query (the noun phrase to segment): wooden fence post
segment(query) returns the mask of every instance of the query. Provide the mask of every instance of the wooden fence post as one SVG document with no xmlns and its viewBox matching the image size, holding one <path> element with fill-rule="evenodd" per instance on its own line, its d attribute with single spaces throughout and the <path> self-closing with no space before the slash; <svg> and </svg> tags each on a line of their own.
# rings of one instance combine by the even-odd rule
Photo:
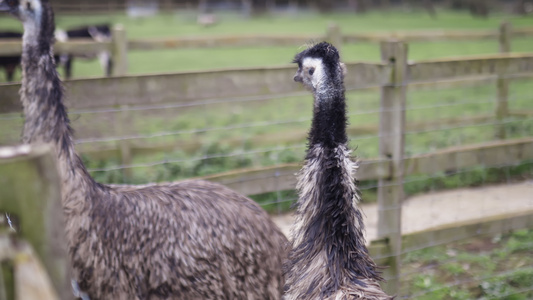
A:
<svg viewBox="0 0 533 300">
<path fill-rule="evenodd" d="M 378 185 L 378 238 L 385 238 L 388 242 L 390 249 L 391 256 L 388 267 L 383 274 L 388 280 L 382 287 L 390 294 L 399 294 L 400 278 L 401 242 L 402 238 L 401 225 L 402 201 L 404 197 L 403 181 L 404 177 L 404 144 L 406 104 L 407 44 L 401 41 L 381 42 L 381 52 L 382 62 L 393 67 L 393 71 L 389 83 L 381 88 L 381 107 L 379 137 L 379 150 L 380 156 L 391 159 L 391 177 L 386 179 L 380 179 Z"/>
<path fill-rule="evenodd" d="M 118 120 L 119 123 L 115 126 L 118 130 L 120 136 L 127 136 L 131 131 L 131 126 L 132 120 L 131 112 L 128 110 L 129 106 L 127 105 L 120 105 L 121 110 L 118 117 L 113 120 Z M 131 145 L 130 140 L 123 139 L 118 141 L 118 148 L 120 152 L 120 157 L 121 165 L 127 166 L 132 164 L 132 156 Z M 128 179 L 131 179 L 133 173 L 131 168 L 124 168 L 122 171 L 123 179 L 123 183 L 128 182 Z"/>
<path fill-rule="evenodd" d="M 128 44 L 126 31 L 122 25 L 118 24 L 112 28 L 112 62 L 113 66 L 112 69 L 112 75 L 117 76 L 126 75 L 128 68 L 127 53 L 128 55 Z"/>
<path fill-rule="evenodd" d="M 496 119 L 497 123 L 495 127 L 495 137 L 501 139 L 505 139 L 506 135 L 505 129 L 505 125 L 500 123 L 505 120 L 508 115 L 508 104 L 509 82 L 505 77 L 506 74 L 499 74 L 497 81 L 497 96 L 495 109 Z M 499 49 L 500 53 L 509 53 L 511 50 L 510 42 L 512 30 L 510 23 L 503 21 L 499 28 Z"/>
<path fill-rule="evenodd" d="M 58 293 L 61 299 L 71 299 L 70 282 L 68 274 L 68 263 L 65 236 L 63 229 L 65 225 L 63 219 L 63 211 L 61 202 L 60 181 L 56 165 L 55 153 L 50 146 L 46 145 L 35 146 L 23 145 L 16 147 L 6 147 L 0 148 L 0 211 L 18 219 L 19 231 L 15 234 L 29 242 L 39 257 L 46 269 L 54 288 Z"/>
<path fill-rule="evenodd" d="M 128 52 L 128 44 L 126 31 L 122 25 L 118 24 L 113 27 L 112 40 L 112 59 L 113 63 L 112 76 L 121 76 L 127 74 L 128 66 L 127 56 Z M 120 153 L 121 165 L 129 165 L 132 163 L 131 148 L 129 140 L 122 140 L 118 142 L 118 146 Z M 120 113 L 118 118 L 114 118 L 120 123 L 114 127 L 119 128 L 120 135 L 125 135 L 128 131 L 128 126 L 127 125 L 130 121 L 131 116 L 130 112 L 126 110 L 128 106 L 123 104 L 120 109 L 124 109 Z M 130 178 L 132 174 L 131 169 L 123 169 L 124 180 Z"/>
<path fill-rule="evenodd" d="M 343 39 L 340 27 L 335 23 L 332 23 L 328 26 L 326 36 L 326 41 L 335 46 L 339 52 L 340 53 L 342 54 Z"/>
</svg>

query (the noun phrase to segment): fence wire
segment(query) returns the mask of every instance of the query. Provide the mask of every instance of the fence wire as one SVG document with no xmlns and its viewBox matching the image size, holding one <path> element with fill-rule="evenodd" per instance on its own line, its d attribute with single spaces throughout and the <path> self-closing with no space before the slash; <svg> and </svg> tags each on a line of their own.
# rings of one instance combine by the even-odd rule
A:
<svg viewBox="0 0 533 300">
<path fill-rule="evenodd" d="M 112 108 L 71 110 L 71 116 L 79 137 L 76 142 L 90 171 L 97 181 L 108 183 L 144 183 L 156 181 L 169 181 L 220 173 L 237 169 L 256 168 L 286 164 L 301 165 L 305 154 L 307 133 L 312 115 L 312 97 L 306 92 L 283 95 L 204 100 L 199 102 Z M 404 215 L 402 232 L 408 234 L 430 227 L 436 227 L 504 214 L 533 211 L 533 159 L 507 161 L 498 165 L 480 153 L 479 165 L 457 169 L 440 169 L 439 161 L 430 161 L 438 171 L 406 176 L 402 183 L 406 196 L 402 206 L 379 207 L 373 202 L 378 188 L 395 185 L 385 180 L 368 180 L 360 183 L 368 240 L 377 239 L 377 217 L 381 213 L 402 208 Z M 420 247 L 405 247 L 400 254 L 404 262 L 399 280 L 403 284 L 399 297 L 413 299 L 433 299 L 431 295 L 443 293 L 451 299 L 506 297 L 518 294 L 533 297 L 531 287 L 522 285 L 520 280 L 533 282 L 533 255 L 532 251 L 533 237 L 531 230 L 521 235 L 492 235 L 485 232 L 471 233 L 467 239 L 461 236 L 437 239 Z M 478 87 L 408 91 L 406 105 L 405 164 L 418 155 L 430 155 L 436 151 L 477 144 L 533 137 L 533 104 L 527 82 L 511 85 L 508 103 L 509 114 L 502 119 L 495 118 L 496 94 L 492 83 Z M 379 142 L 395 136 L 380 133 L 380 115 L 394 110 L 380 108 L 379 90 L 348 90 L 348 97 L 350 146 L 355 149 L 354 154 L 365 163 L 369 159 L 378 157 Z M 287 212 L 297 198 L 295 191 L 278 189 L 273 192 L 251 196 L 270 212 Z M 450 270 L 450 265 L 475 264 L 462 256 L 489 256 L 495 261 L 508 256 L 511 262 L 521 261 L 522 266 L 501 264 L 500 269 Z M 0 141 L 19 138 L 22 116 L 11 114 L 0 116 L 0 126 L 6 130 L 0 133 Z M 497 239 L 518 244 L 519 250 L 509 251 L 499 242 L 489 243 L 495 248 L 480 252 L 463 250 L 463 244 L 474 244 Z M 280 175 L 273 172 L 238 177 L 228 180 L 225 184 L 246 184 Z M 125 162 L 120 155 L 120 147 L 130 147 L 134 158 Z M 495 195 L 490 184 L 497 184 L 508 191 Z M 503 128 L 507 139 L 495 139 L 496 128 Z M 503 154 L 514 158 L 520 150 L 513 150 Z M 442 255 L 442 251 L 456 251 L 455 256 Z M 377 261 L 387 259 L 390 255 L 374 256 Z M 479 187 L 475 198 L 471 187 Z M 408 225 L 419 221 L 421 227 Z M 161 150 L 153 145 L 166 145 Z M 461 273 L 454 277 L 445 273 Z M 111 155 L 105 154 L 108 149 L 113 150 Z"/>
</svg>

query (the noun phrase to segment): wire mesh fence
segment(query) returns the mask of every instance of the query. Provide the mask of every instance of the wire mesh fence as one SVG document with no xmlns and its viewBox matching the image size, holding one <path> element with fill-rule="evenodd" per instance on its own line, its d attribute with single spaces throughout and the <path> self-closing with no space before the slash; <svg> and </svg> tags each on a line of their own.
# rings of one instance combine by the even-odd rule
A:
<svg viewBox="0 0 533 300">
<path fill-rule="evenodd" d="M 406 197 L 402 204 L 402 233 L 409 234 L 450 225 L 457 226 L 480 219 L 476 232 L 438 237 L 419 246 L 415 243 L 406 243 L 400 254 L 403 264 L 399 275 L 401 297 L 427 299 L 459 299 L 507 297 L 514 295 L 531 297 L 531 288 L 525 282 L 533 282 L 531 243 L 533 243 L 531 231 L 520 231 L 507 235 L 482 227 L 503 215 L 513 223 L 513 216 L 533 211 L 533 162 L 524 152 L 531 148 L 533 132 L 533 102 L 529 93 L 530 79 L 511 81 L 507 98 L 508 114 L 499 120 L 495 113 L 498 102 L 497 88 L 493 81 L 472 85 L 422 89 L 409 87 L 405 109 L 404 151 L 405 177 L 401 183 Z M 176 104 L 137 105 L 71 110 L 70 115 L 76 134 L 77 147 L 95 180 L 106 183 L 141 183 L 167 181 L 206 176 L 239 170 L 273 167 L 275 172 L 233 177 L 227 182 L 244 184 L 278 178 L 277 166 L 291 164 L 296 171 L 303 160 L 306 148 L 306 137 L 313 111 L 313 99 L 307 91 L 287 94 L 214 99 Z M 391 139 L 394 135 L 380 131 L 383 113 L 392 111 L 382 107 L 380 89 L 348 89 L 349 128 L 350 146 L 363 164 L 379 157 L 380 141 Z M 387 169 L 385 173 L 360 182 L 369 241 L 378 239 L 378 216 L 380 211 L 396 210 L 401 207 L 375 204 L 378 189 L 392 183 L 379 181 L 391 175 Z M 267 193 L 251 196 L 271 212 L 286 213 L 298 195 L 280 178 Z M 23 117 L 12 113 L 0 115 L 0 140 L 2 144 L 18 143 Z M 133 158 L 125 164 L 120 150 L 126 144 Z M 492 153 L 491 143 L 506 147 Z M 387 260 L 392 254 L 374 256 L 378 260 Z M 502 127 L 505 138 L 495 137 Z M 516 141 L 518 146 L 501 143 Z M 519 219 L 531 228 L 531 223 Z"/>
</svg>

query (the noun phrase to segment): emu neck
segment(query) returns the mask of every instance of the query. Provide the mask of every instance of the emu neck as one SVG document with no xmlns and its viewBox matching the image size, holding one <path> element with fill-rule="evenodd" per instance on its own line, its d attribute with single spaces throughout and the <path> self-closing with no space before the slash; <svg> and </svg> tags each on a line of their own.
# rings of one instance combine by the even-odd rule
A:
<svg viewBox="0 0 533 300">
<path fill-rule="evenodd" d="M 290 259 L 290 265 L 296 277 L 289 276 L 287 285 L 291 295 L 297 295 L 288 299 L 303 299 L 326 298 L 342 287 L 364 285 L 363 280 L 381 280 L 376 266 L 368 254 L 363 234 L 364 228 L 361 212 L 358 207 L 359 197 L 353 174 L 357 166 L 351 159 L 347 143 L 346 126 L 347 122 L 345 101 L 342 80 L 336 85 L 330 83 L 328 88 L 316 91 L 314 113 L 311 130 L 309 134 L 309 147 L 305 164 L 299 175 L 298 186 L 299 195 L 297 217 L 293 232 L 293 249 Z"/>
<path fill-rule="evenodd" d="M 325 83 L 315 91 L 314 96 L 315 100 L 314 107 L 314 111 L 311 129 L 309 135 L 309 145 L 310 149 L 314 145 L 320 144 L 324 147 L 333 148 L 340 144 L 347 144 L 346 125 L 347 120 L 346 115 L 345 93 L 342 81 L 335 83 Z"/>
<path fill-rule="evenodd" d="M 22 66 L 22 82 L 20 94 L 25 116 L 25 122 L 23 132 L 23 142 L 35 144 L 44 143 L 51 143 L 55 146 L 58 158 L 59 172 L 63 182 L 63 193 L 69 193 L 69 189 L 83 190 L 88 185 L 79 183 L 90 178 L 80 159 L 75 153 L 72 138 L 72 134 L 66 109 L 63 103 L 63 89 L 56 70 L 52 52 L 54 25 L 53 13 L 47 4 L 43 4 L 41 15 L 33 19 L 24 22 L 23 49 L 21 62 Z"/>
</svg>

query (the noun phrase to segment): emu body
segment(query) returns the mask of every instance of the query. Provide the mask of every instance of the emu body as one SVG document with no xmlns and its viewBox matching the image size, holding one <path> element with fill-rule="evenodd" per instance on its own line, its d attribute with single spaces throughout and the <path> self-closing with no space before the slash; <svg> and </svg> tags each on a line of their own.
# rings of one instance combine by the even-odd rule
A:
<svg viewBox="0 0 533 300">
<path fill-rule="evenodd" d="M 299 195 L 295 224 L 292 229 L 292 249 L 285 267 L 286 285 L 285 299 L 290 300 L 323 299 L 327 300 L 372 299 L 392 299 L 381 290 L 379 283 L 382 279 L 375 264 L 368 253 L 363 235 L 364 225 L 358 204 L 360 197 L 353 175 L 358 165 L 352 161 L 347 143 L 346 126 L 347 122 L 344 83 L 344 65 L 340 63 L 338 51 L 330 44 L 320 43 L 296 55 L 294 62 L 298 64 L 298 70 L 293 80 L 303 83 L 314 95 L 314 106 L 312 123 L 308 138 L 309 143 L 304 165 L 298 175 L 297 187 Z"/>
<path fill-rule="evenodd" d="M 22 62 L 23 78 L 20 93 L 25 116 L 23 143 L 52 143 L 56 147 L 59 171 L 62 183 L 62 202 L 66 223 L 65 227 L 69 253 L 74 275 L 80 287 L 92 299 L 280 299 L 283 287 L 282 262 L 286 255 L 286 239 L 264 211 L 253 201 L 223 186 L 204 181 L 186 181 L 168 184 L 137 186 L 109 186 L 97 183 L 91 177 L 74 149 L 67 111 L 63 103 L 63 89 L 55 68 L 52 53 L 54 22 L 52 10 L 47 0 L 0 0 L 0 9 L 8 10 L 23 22 L 24 28 Z"/>
</svg>

